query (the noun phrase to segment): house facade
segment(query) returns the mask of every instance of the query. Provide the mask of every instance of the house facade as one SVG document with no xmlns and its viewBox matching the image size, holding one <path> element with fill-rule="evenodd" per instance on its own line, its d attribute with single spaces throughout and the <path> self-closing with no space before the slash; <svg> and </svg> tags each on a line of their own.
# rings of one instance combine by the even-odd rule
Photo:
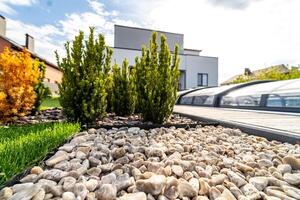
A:
<svg viewBox="0 0 300 200">
<path fill-rule="evenodd" d="M 6 18 L 0 15 L 0 53 L 4 52 L 5 47 L 15 51 L 22 51 L 23 48 L 25 48 L 30 52 L 32 59 L 36 59 L 36 58 L 43 62 L 46 66 L 45 78 L 44 81 L 45 85 L 49 87 L 53 95 L 58 94 L 58 88 L 57 83 L 59 83 L 60 82 L 62 77 L 62 73 L 60 69 L 56 65 L 52 63 L 40 56 L 35 52 L 34 45 L 34 38 L 28 34 L 25 35 L 25 45 L 21 45 L 10 39 L 6 35 Z"/>
<path fill-rule="evenodd" d="M 176 44 L 179 46 L 180 62 L 180 78 L 179 89 L 181 90 L 203 86 L 218 86 L 218 58 L 214 57 L 204 56 L 200 55 L 201 50 L 189 49 L 184 48 L 184 34 L 166 32 L 162 31 L 156 31 L 158 34 L 158 39 L 162 33 L 167 37 L 168 46 L 172 52 Z M 141 49 L 142 45 L 148 46 L 153 30 L 118 25 L 114 25 L 114 44 L 113 63 L 115 59 L 117 64 L 121 65 L 123 60 L 127 57 L 130 66 L 135 64 L 135 59 L 137 56 L 141 56 Z M 159 38 L 158 43 L 159 45 Z"/>
</svg>

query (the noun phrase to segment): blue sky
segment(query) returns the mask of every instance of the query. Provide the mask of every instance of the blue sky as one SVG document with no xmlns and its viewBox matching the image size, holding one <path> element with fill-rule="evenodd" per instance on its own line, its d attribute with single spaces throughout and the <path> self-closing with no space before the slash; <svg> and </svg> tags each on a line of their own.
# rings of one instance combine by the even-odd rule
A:
<svg viewBox="0 0 300 200">
<path fill-rule="evenodd" d="M 174 0 L 45 0 L 0 0 L 0 14 L 7 18 L 7 36 L 20 44 L 24 44 L 25 33 L 32 35 L 35 39 L 36 52 L 51 61 L 55 62 L 54 50 L 58 50 L 63 55 L 63 43 L 67 40 L 72 40 L 79 30 L 87 31 L 89 26 L 95 26 L 97 32 L 105 34 L 108 45 L 113 46 L 113 25 L 117 24 L 141 27 L 181 33 L 185 35 L 184 48 L 202 49 L 203 55 L 219 57 L 219 79 L 223 81 L 238 73 L 242 73 L 245 67 L 256 69 L 277 64 L 285 64 L 296 65 L 300 64 L 300 28 L 299 24 L 300 14 L 300 0 L 294 0 Z"/>
</svg>

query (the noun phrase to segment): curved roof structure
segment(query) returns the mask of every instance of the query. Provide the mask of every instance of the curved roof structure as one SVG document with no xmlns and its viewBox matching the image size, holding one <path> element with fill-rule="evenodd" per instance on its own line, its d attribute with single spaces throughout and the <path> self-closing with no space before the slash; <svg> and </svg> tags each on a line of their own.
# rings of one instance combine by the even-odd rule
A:
<svg viewBox="0 0 300 200">
<path fill-rule="evenodd" d="M 208 88 L 190 92 L 182 95 L 178 104 L 186 105 L 205 106 L 221 107 L 238 108 L 249 109 L 264 110 L 279 111 L 296 112 L 300 112 L 300 79 L 290 79 L 292 80 L 276 81 L 256 81 L 247 83 L 227 85 L 218 87 Z"/>
</svg>

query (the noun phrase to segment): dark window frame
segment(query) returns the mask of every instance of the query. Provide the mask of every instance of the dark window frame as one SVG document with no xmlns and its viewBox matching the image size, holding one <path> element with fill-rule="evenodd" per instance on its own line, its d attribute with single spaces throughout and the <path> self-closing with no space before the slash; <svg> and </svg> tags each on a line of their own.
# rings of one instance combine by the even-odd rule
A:
<svg viewBox="0 0 300 200">
<path fill-rule="evenodd" d="M 197 76 L 197 86 L 208 86 L 208 73 L 198 73 Z M 206 80 L 206 84 L 204 84 L 203 77 L 205 75 L 207 79 Z M 201 83 L 199 83 L 199 75 L 201 78 Z"/>
</svg>

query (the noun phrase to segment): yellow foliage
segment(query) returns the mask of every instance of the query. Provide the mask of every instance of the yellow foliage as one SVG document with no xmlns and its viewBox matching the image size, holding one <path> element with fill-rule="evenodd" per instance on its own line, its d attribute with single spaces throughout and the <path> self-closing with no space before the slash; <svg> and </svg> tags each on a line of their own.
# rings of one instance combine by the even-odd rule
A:
<svg viewBox="0 0 300 200">
<path fill-rule="evenodd" d="M 29 113 L 33 107 L 36 97 L 34 86 L 38 83 L 39 71 L 38 69 L 39 63 L 37 60 L 33 62 L 30 53 L 24 49 L 22 52 L 10 51 L 7 47 L 0 56 L 0 121 L 7 121 L 11 120 L 14 116 L 23 116 Z"/>
</svg>

